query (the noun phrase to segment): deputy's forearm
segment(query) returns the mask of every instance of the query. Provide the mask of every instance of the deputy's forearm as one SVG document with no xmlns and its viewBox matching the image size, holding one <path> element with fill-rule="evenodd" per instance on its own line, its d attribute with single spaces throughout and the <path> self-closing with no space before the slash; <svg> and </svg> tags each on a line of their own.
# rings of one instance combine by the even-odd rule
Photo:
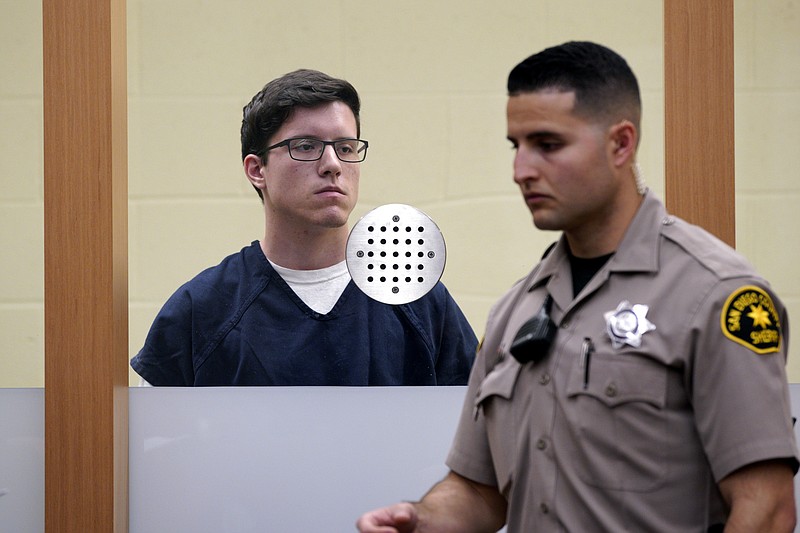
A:
<svg viewBox="0 0 800 533">
<path fill-rule="evenodd" d="M 414 504 L 418 512 L 419 520 L 416 533 L 495 533 L 505 524 L 506 502 L 495 487 L 476 483 L 450 471 L 442 481 L 437 484 L 425 495 L 421 501 Z"/>
<path fill-rule="evenodd" d="M 793 472 L 786 462 L 779 461 L 766 461 L 744 467 L 720 481 L 720 489 L 731 510 L 725 529 L 725 533 L 743 533 L 756 531 L 767 533 L 791 533 L 795 529 L 796 517 L 793 486 Z"/>
</svg>

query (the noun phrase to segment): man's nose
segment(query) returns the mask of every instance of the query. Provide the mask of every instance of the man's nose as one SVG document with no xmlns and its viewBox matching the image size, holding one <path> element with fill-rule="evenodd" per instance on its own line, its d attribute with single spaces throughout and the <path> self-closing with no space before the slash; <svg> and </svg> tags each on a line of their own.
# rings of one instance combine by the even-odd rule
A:
<svg viewBox="0 0 800 533">
<path fill-rule="evenodd" d="M 341 174 L 342 168 L 342 163 L 335 151 L 335 147 L 332 145 L 323 145 L 323 151 L 319 161 L 320 167 L 320 173 L 325 175 L 333 173 L 333 174 L 337 175 Z"/>
<path fill-rule="evenodd" d="M 520 184 L 528 180 L 538 178 L 540 174 L 538 165 L 535 156 L 518 150 L 515 155 L 513 166 L 513 178 L 516 183 Z"/>
</svg>

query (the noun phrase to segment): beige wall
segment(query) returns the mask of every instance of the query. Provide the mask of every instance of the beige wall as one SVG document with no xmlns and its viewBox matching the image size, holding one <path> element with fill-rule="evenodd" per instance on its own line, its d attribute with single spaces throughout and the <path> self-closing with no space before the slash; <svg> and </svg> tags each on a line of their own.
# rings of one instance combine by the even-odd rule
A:
<svg viewBox="0 0 800 533">
<path fill-rule="evenodd" d="M 790 349 L 788 367 L 790 382 L 800 382 L 800 298 L 800 125 L 800 0 L 736 0 L 735 5 L 735 61 L 736 201 L 737 249 L 747 256 L 774 287 L 788 308 L 795 333 Z"/>
<path fill-rule="evenodd" d="M 42 386 L 44 367 L 44 338 L 43 287 L 44 283 L 43 214 L 42 81 L 42 15 L 41 0 L 0 0 L 0 387 Z"/>
<path fill-rule="evenodd" d="M 242 107 L 266 81 L 298 67 L 316 68 L 352 81 L 363 97 L 362 136 L 370 141 L 370 156 L 362 168 L 361 202 L 355 217 L 383 203 L 410 203 L 430 214 L 444 232 L 449 255 L 444 279 L 480 336 L 490 304 L 532 265 L 556 235 L 535 230 L 510 178 L 511 153 L 504 138 L 504 81 L 510 67 L 537 49 L 573 38 L 603 42 L 625 55 L 641 80 L 645 110 L 640 160 L 651 188 L 663 193 L 663 81 L 661 0 L 574 1 L 442 2 L 417 0 L 398 2 L 315 1 L 296 4 L 274 1 L 128 0 L 129 110 L 130 353 L 136 353 L 158 308 L 179 284 L 262 235 L 260 203 L 241 172 L 238 133 Z M 799 168 L 800 73 L 794 60 L 800 51 L 800 2 L 740 0 L 736 2 L 738 245 L 774 283 L 791 310 L 800 309 L 797 238 L 799 217 L 790 207 L 800 191 L 790 171 Z M 41 2 L 0 0 L 0 209 L 0 336 L 5 342 L 0 354 L 0 386 L 42 386 L 43 380 L 41 49 Z M 800 381 L 800 365 L 790 356 L 790 377 Z"/>
</svg>

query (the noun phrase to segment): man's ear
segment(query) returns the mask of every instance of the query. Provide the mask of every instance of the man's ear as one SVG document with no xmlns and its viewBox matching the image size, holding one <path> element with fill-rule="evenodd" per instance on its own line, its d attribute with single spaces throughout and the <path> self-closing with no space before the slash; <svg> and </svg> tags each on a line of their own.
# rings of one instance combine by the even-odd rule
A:
<svg viewBox="0 0 800 533">
<path fill-rule="evenodd" d="M 248 154 L 243 161 L 243 168 L 248 180 L 257 189 L 264 190 L 265 186 L 265 179 L 262 170 L 265 166 L 260 157 L 254 154 Z"/>
<path fill-rule="evenodd" d="M 623 120 L 611 126 L 609 130 L 609 138 L 611 149 L 610 155 L 612 163 L 619 168 L 633 162 L 635 155 L 638 142 L 638 132 L 636 127 L 628 120 Z"/>
</svg>

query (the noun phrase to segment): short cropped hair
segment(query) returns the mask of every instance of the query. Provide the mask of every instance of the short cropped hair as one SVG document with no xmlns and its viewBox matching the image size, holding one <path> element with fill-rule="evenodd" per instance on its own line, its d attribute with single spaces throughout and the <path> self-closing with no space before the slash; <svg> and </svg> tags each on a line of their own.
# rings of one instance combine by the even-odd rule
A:
<svg viewBox="0 0 800 533">
<path fill-rule="evenodd" d="M 345 80 L 332 77 L 319 71 L 307 69 L 300 69 L 284 75 L 269 82 L 259 91 L 243 109 L 243 116 L 241 128 L 241 152 L 243 161 L 248 154 L 258 155 L 266 162 L 265 148 L 270 139 L 292 115 L 295 108 L 312 108 L 331 102 L 341 101 L 351 109 L 355 118 L 357 129 L 357 137 L 360 136 L 360 98 L 354 86 Z M 263 200 L 261 190 L 255 189 Z"/>
<path fill-rule="evenodd" d="M 607 47 L 591 42 L 572 41 L 548 48 L 525 59 L 510 71 L 507 85 L 509 96 L 546 90 L 554 90 L 575 93 L 574 113 L 580 116 L 613 123 L 623 119 L 630 120 L 638 130 L 641 114 L 641 102 L 638 82 L 633 72 L 623 57 Z"/>
</svg>

